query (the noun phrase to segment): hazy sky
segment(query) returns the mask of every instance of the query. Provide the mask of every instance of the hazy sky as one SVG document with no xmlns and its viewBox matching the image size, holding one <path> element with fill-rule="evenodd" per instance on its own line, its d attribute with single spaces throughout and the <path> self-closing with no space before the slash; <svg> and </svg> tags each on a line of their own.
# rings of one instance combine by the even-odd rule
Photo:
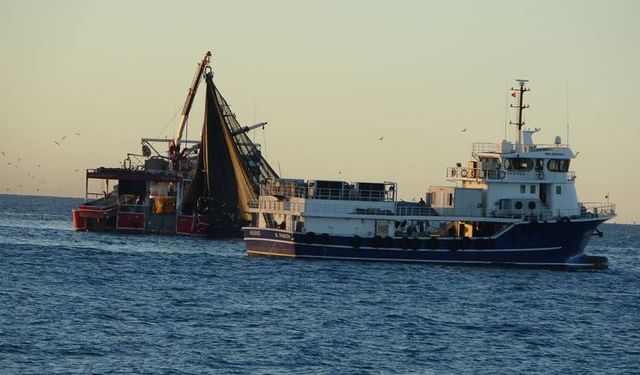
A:
<svg viewBox="0 0 640 375">
<path fill-rule="evenodd" d="M 264 148 L 269 162 L 286 177 L 397 181 L 401 197 L 408 200 L 422 196 L 429 185 L 445 184 L 445 168 L 469 159 L 472 142 L 494 142 L 504 138 L 506 88 L 517 78 L 528 78 L 532 91 L 528 97 L 527 126 L 543 128 L 535 140 L 551 144 L 557 134 L 566 139 L 568 85 L 570 142 L 579 155 L 570 168 L 576 172 L 579 197 L 581 201 L 602 201 L 608 192 L 619 208 L 618 222 L 640 221 L 639 126 L 637 110 L 640 60 L 640 1 L 164 1 L 0 1 L 0 152 L 0 193 L 84 196 L 84 168 L 119 165 L 128 152 L 139 152 L 141 137 L 173 136 L 181 106 L 198 60 L 210 49 L 213 53 L 212 64 L 218 86 L 243 124 L 268 121 L 267 131 L 258 130 L 253 136 Z M 191 116 L 189 136 L 197 135 L 201 126 L 203 94 L 199 96 Z"/>
</svg>

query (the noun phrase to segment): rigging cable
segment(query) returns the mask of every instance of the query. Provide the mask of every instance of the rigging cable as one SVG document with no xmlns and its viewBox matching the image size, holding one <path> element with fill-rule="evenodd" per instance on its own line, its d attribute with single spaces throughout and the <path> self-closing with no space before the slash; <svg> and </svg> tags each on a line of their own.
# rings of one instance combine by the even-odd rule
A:
<svg viewBox="0 0 640 375">
<path fill-rule="evenodd" d="M 164 132 L 171 123 L 176 117 L 178 113 L 179 111 L 180 113 L 180 108 L 178 107 L 172 118 L 169 120 L 158 135 L 158 138 L 161 137 Z"/>
</svg>

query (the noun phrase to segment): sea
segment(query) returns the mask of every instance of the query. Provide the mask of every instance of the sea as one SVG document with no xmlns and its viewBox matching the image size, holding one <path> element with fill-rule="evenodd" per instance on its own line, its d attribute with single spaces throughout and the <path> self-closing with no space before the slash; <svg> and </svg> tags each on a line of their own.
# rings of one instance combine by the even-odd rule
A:
<svg viewBox="0 0 640 375">
<path fill-rule="evenodd" d="M 243 241 L 154 235 L 134 235 L 76 232 L 72 230 L 71 209 L 82 201 L 70 198 L 0 195 L 0 374 L 461 374 L 640 374 L 640 225 L 603 225 L 604 238 L 594 237 L 586 252 L 609 257 L 609 269 L 601 271 L 568 271 L 340 261 L 304 260 L 248 257 Z"/>
</svg>

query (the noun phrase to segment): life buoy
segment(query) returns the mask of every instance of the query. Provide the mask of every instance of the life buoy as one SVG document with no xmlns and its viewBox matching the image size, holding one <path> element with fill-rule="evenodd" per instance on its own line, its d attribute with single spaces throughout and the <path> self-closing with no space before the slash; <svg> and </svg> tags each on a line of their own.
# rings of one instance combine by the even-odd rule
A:
<svg viewBox="0 0 640 375">
<path fill-rule="evenodd" d="M 360 236 L 354 235 L 355 236 L 351 239 L 351 243 L 352 247 L 357 248 L 359 248 L 362 244 L 362 239 Z"/>
<path fill-rule="evenodd" d="M 460 240 L 461 248 L 465 249 L 469 249 L 471 246 L 471 239 L 468 237 L 463 237 L 461 241 Z"/>
<path fill-rule="evenodd" d="M 322 244 L 326 245 L 327 244 L 330 242 L 330 236 L 326 233 L 324 233 L 319 236 L 319 243 Z"/>
<path fill-rule="evenodd" d="M 438 248 L 438 239 L 435 237 L 431 237 L 428 242 L 428 247 L 433 250 Z"/>
<path fill-rule="evenodd" d="M 414 237 L 410 242 L 410 246 L 413 250 L 417 250 L 420 249 L 421 245 L 420 240 L 416 237 Z"/>
<path fill-rule="evenodd" d="M 466 169 L 462 169 L 461 172 L 461 177 L 467 177 L 468 173 Z"/>
<path fill-rule="evenodd" d="M 372 239 L 372 243 L 373 247 L 378 248 L 382 247 L 383 243 L 383 238 L 380 236 L 376 236 Z"/>
<path fill-rule="evenodd" d="M 448 248 L 450 251 L 454 251 L 458 250 L 458 241 L 454 239 L 451 239 L 448 244 Z"/>
<path fill-rule="evenodd" d="M 410 242 L 409 238 L 405 237 L 403 237 L 400 241 L 400 247 L 405 250 L 409 248 L 410 244 Z"/>
<path fill-rule="evenodd" d="M 310 244 L 317 242 L 318 236 L 313 232 L 307 232 L 304 237 L 304 242 Z"/>
<path fill-rule="evenodd" d="M 393 238 L 389 236 L 386 236 L 384 239 L 383 244 L 385 248 L 392 248 L 394 243 Z"/>
</svg>

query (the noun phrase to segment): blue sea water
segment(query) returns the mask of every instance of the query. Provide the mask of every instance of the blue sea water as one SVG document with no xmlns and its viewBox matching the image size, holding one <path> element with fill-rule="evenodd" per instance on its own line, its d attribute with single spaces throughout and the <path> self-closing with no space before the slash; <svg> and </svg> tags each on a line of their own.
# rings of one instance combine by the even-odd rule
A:
<svg viewBox="0 0 640 375">
<path fill-rule="evenodd" d="M 70 210 L 79 203 L 78 199 L 0 195 L 0 374 L 84 373 L 345 374 L 448 374 L 543 373 L 562 374 L 640 373 L 640 226 L 604 225 L 605 238 L 594 237 L 587 252 L 608 257 L 611 265 L 606 271 L 583 272 L 334 261 L 247 258 L 242 240 L 217 241 L 198 238 L 146 235 L 97 234 L 71 230 Z"/>
</svg>

